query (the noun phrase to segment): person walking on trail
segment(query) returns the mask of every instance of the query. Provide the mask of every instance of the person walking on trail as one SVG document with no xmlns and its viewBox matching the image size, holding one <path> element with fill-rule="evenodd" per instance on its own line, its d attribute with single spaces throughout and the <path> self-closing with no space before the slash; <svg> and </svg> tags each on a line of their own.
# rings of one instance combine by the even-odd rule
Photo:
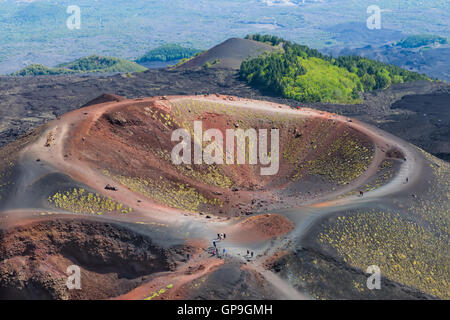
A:
<svg viewBox="0 0 450 320">
<path fill-rule="evenodd" d="M 251 258 L 253 258 L 254 254 L 253 250 L 251 253 Z"/>
<path fill-rule="evenodd" d="M 407 176 L 406 178 L 406 182 L 407 184 L 409 180 Z"/>
<path fill-rule="evenodd" d="M 363 197 L 364 193 L 364 191 L 362 190 L 360 190 L 360 196 Z"/>
<path fill-rule="evenodd" d="M 250 254 L 250 252 L 251 251 L 247 250 L 247 256 L 251 255 Z"/>
<path fill-rule="evenodd" d="M 226 235 L 227 234 L 223 233 L 223 238 L 226 239 Z"/>
<path fill-rule="evenodd" d="M 223 256 L 225 256 L 226 250 L 224 247 L 223 252 Z"/>
<path fill-rule="evenodd" d="M 214 242 L 213 240 L 213 244 L 215 248 L 217 247 L 216 244 L 215 240 Z"/>
<path fill-rule="evenodd" d="M 187 261 L 190 261 L 190 254 L 188 252 L 187 257 Z"/>
<path fill-rule="evenodd" d="M 212 253 L 213 256 L 215 256 L 216 250 L 214 249 Z"/>
<path fill-rule="evenodd" d="M 219 233 L 218 232 L 217 237 L 220 241 L 221 238 Z"/>
</svg>

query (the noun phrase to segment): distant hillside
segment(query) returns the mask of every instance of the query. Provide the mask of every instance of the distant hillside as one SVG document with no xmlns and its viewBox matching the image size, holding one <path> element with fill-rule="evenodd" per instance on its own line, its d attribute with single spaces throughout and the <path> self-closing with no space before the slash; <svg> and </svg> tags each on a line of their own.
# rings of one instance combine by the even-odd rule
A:
<svg viewBox="0 0 450 320">
<path fill-rule="evenodd" d="M 53 68 L 38 64 L 32 64 L 12 74 L 14 76 L 26 76 L 49 75 L 84 73 L 98 73 L 121 72 L 137 72 L 146 70 L 147 69 L 133 62 L 127 60 L 114 57 L 105 57 L 94 55 L 92 56 L 81 58 L 71 62 L 58 65 Z"/>
<path fill-rule="evenodd" d="M 240 69 L 240 76 L 251 85 L 275 94 L 305 102 L 354 103 L 360 102 L 359 92 L 369 92 L 376 89 L 384 89 L 395 83 L 400 83 L 419 80 L 428 80 L 428 77 L 393 66 L 358 56 L 343 56 L 335 59 L 316 50 L 286 41 L 283 45 L 283 51 L 278 51 L 255 58 L 244 61 Z"/>
<path fill-rule="evenodd" d="M 331 35 L 330 43 L 338 43 L 346 47 L 355 47 L 367 45 L 381 45 L 388 42 L 399 41 L 407 36 L 403 31 L 386 28 L 384 25 L 381 29 L 368 29 L 365 21 L 348 21 L 350 22 L 339 23 L 331 25 L 324 25 L 322 29 Z M 359 1 L 353 1 L 354 4 Z M 334 20 L 331 18 L 330 22 Z"/>
<path fill-rule="evenodd" d="M 276 50 L 274 46 L 252 40 L 237 38 L 230 38 L 224 42 L 176 67 L 178 69 L 205 67 L 215 67 L 235 69 L 239 69 L 242 62 L 249 58 L 256 57 L 266 52 L 270 52 Z"/>
<path fill-rule="evenodd" d="M 397 46 L 404 48 L 416 48 L 424 46 L 439 44 L 446 44 L 448 43 L 448 39 L 440 36 L 434 35 L 412 35 L 396 43 Z"/>
<path fill-rule="evenodd" d="M 144 55 L 136 60 L 137 63 L 142 63 L 156 61 L 169 61 L 189 58 L 193 56 L 197 53 L 201 52 L 201 50 L 190 48 L 183 47 L 179 45 L 175 44 L 168 44 L 156 48 L 149 51 Z"/>
<path fill-rule="evenodd" d="M 450 58 L 450 44 L 447 38 L 434 35 L 413 35 L 393 43 L 391 42 L 378 47 L 374 46 L 367 46 L 360 48 L 344 48 L 338 47 L 326 49 L 322 51 L 336 57 L 342 55 L 356 55 L 379 61 L 388 64 L 392 64 L 410 71 L 425 74 L 430 77 L 442 80 L 450 81 L 450 66 L 448 62 Z"/>
</svg>

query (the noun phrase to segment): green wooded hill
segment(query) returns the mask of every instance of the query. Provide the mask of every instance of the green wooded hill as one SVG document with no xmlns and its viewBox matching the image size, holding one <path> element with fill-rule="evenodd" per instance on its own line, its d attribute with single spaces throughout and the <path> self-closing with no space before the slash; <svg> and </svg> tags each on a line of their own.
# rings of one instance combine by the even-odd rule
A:
<svg viewBox="0 0 450 320">
<path fill-rule="evenodd" d="M 251 85 L 272 93 L 304 102 L 355 103 L 361 102 L 359 92 L 367 92 L 377 89 L 385 89 L 392 84 L 420 80 L 430 80 L 428 77 L 391 65 L 357 56 L 343 56 L 336 59 L 322 54 L 318 51 L 302 45 L 292 43 L 283 40 L 282 49 L 256 58 L 244 61 L 240 69 L 240 76 Z M 265 42 L 279 42 L 277 38 L 252 36 L 253 40 L 261 39 Z"/>
<path fill-rule="evenodd" d="M 156 48 L 151 50 L 141 57 L 136 60 L 137 63 L 157 61 L 169 61 L 189 58 L 202 51 L 196 49 L 183 47 L 179 45 L 175 44 L 168 44 Z"/>
<path fill-rule="evenodd" d="M 147 69 L 135 63 L 127 60 L 114 57 L 106 57 L 95 55 L 84 57 L 71 62 L 58 65 L 53 68 L 38 64 L 32 64 L 12 74 L 14 76 L 26 76 L 49 75 L 67 74 L 86 73 L 132 72 L 137 72 L 144 71 Z"/>
</svg>

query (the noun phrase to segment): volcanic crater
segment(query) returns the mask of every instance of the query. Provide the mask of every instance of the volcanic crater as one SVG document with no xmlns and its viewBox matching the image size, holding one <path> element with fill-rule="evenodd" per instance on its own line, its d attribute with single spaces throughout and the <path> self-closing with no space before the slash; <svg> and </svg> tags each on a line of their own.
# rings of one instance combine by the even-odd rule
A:
<svg viewBox="0 0 450 320">
<path fill-rule="evenodd" d="M 304 108 L 297 110 L 279 104 L 215 94 L 214 95 L 170 96 L 130 99 L 107 95 L 78 110 L 72 111 L 38 129 L 1 150 L 0 200 L 2 211 L 0 217 L 1 235 L 0 296 L 12 298 L 82 299 L 115 297 L 135 299 L 193 298 L 188 291 L 200 281 L 207 291 L 208 275 L 230 263 L 239 265 L 254 263 L 253 271 L 261 274 L 278 298 L 290 293 L 296 298 L 309 298 L 292 288 L 287 281 L 263 269 L 264 264 L 258 259 L 274 255 L 289 247 L 289 243 L 299 244 L 317 217 L 337 210 L 341 206 L 379 199 L 391 193 L 390 185 L 414 169 L 409 159 L 416 153 L 387 134 L 354 120 L 330 113 Z M 242 130 L 279 129 L 278 159 L 274 153 L 271 160 L 280 163 L 275 175 L 261 175 L 262 164 L 249 164 L 252 143 L 247 144 L 244 164 L 173 164 L 171 153 L 178 142 L 172 140 L 172 133 L 179 128 L 192 134 L 191 149 L 197 144 L 203 151 L 209 144 L 195 138 L 194 121 L 201 121 L 203 130 L 218 129 L 225 138 L 227 129 Z M 79 291 L 71 291 L 64 286 L 65 268 L 72 263 L 81 266 L 85 287 Z M 33 201 L 22 201 L 24 193 L 18 190 L 27 190 Z M 248 283 L 254 298 L 264 298 L 254 294 L 259 290 Z M 250 248 L 258 254 L 249 256 L 244 253 Z M 362 188 L 369 193 L 363 197 L 357 194 Z M 408 177 L 413 181 L 420 172 Z M 222 260 L 215 257 L 223 251 Z M 268 151 L 273 147 L 269 138 Z M 219 233 L 227 233 L 228 237 L 221 237 Z M 235 144 L 234 155 L 239 152 Z"/>
</svg>

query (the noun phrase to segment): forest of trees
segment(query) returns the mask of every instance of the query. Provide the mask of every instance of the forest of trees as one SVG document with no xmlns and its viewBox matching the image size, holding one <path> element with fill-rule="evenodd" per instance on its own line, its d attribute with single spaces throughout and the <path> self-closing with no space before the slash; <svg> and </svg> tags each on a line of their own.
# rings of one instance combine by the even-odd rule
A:
<svg viewBox="0 0 450 320">
<path fill-rule="evenodd" d="M 269 35 L 255 34 L 250 34 L 246 36 L 245 39 L 252 40 L 265 43 L 268 43 L 274 46 L 276 46 L 285 41 L 285 40 L 276 36 Z"/>
<path fill-rule="evenodd" d="M 240 77 L 250 84 L 271 93 L 305 102 L 320 102 L 353 103 L 360 101 L 359 92 L 367 92 L 377 89 L 385 89 L 392 84 L 420 80 L 430 80 L 426 76 L 411 72 L 395 66 L 357 56 L 343 56 L 336 59 L 302 45 L 296 44 L 277 38 L 276 41 L 283 42 L 283 50 L 265 54 L 259 57 L 244 61 L 240 69 Z M 271 36 L 247 36 L 253 39 L 261 39 L 265 42 Z"/>
<path fill-rule="evenodd" d="M 200 52 L 200 50 L 189 48 L 183 47 L 179 45 L 175 44 L 167 44 L 153 49 L 148 52 L 143 56 L 136 60 L 137 63 L 149 62 L 154 61 L 169 61 L 189 58 Z"/>
<path fill-rule="evenodd" d="M 362 83 L 364 91 L 369 92 L 376 89 L 384 89 L 395 83 L 400 83 L 421 80 L 430 80 L 427 76 L 406 70 L 396 66 L 387 64 L 359 56 L 342 56 L 334 60 L 335 65 L 346 68 L 350 72 L 354 73 L 358 76 Z"/>
</svg>

